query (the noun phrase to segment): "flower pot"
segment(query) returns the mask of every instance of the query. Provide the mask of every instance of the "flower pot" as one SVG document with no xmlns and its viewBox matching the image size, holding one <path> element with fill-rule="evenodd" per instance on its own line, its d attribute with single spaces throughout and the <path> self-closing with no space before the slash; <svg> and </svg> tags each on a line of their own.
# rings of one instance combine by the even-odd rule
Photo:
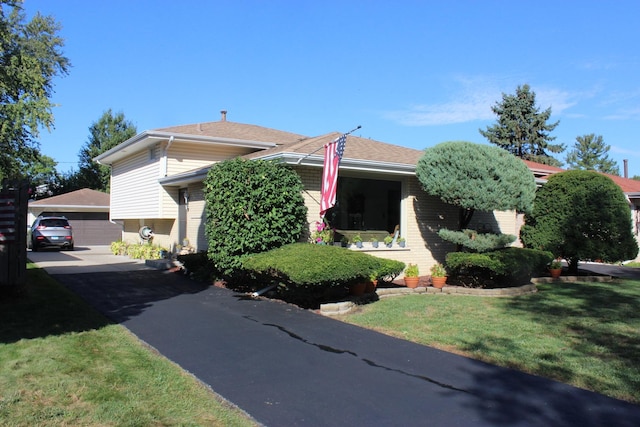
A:
<svg viewBox="0 0 640 427">
<path fill-rule="evenodd" d="M 432 286 L 436 288 L 443 288 L 446 283 L 447 279 L 447 277 L 436 277 L 432 276 L 431 278 Z"/>
<path fill-rule="evenodd" d="M 552 278 L 557 278 L 561 276 L 562 271 L 561 267 L 560 269 L 549 269 L 550 274 Z"/>
<path fill-rule="evenodd" d="M 363 295 L 365 291 L 367 285 L 365 281 L 360 283 L 354 284 L 349 287 L 349 293 L 354 296 L 356 296 Z"/>
<path fill-rule="evenodd" d="M 379 242 L 371 242 L 373 248 L 378 248 L 379 244 Z"/>
<path fill-rule="evenodd" d="M 376 291 L 375 290 L 377 286 L 377 280 L 373 280 L 366 283 L 365 291 L 363 292 L 367 293 L 371 293 Z"/>
<path fill-rule="evenodd" d="M 419 281 L 419 277 L 405 277 L 404 279 L 405 285 L 409 288 L 416 288 L 418 285 Z"/>
<path fill-rule="evenodd" d="M 357 248 L 361 248 L 363 247 L 363 243 L 360 241 L 361 242 L 356 242 L 356 246 Z"/>
</svg>

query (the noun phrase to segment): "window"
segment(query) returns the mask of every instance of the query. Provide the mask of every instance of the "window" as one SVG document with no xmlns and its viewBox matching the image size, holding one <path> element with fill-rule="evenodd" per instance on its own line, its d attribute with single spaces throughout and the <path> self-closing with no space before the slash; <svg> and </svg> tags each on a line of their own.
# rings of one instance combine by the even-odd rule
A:
<svg viewBox="0 0 640 427">
<path fill-rule="evenodd" d="M 401 182 L 381 180 L 343 177 L 339 177 L 337 191 L 336 205 L 328 211 L 326 217 L 331 226 L 338 230 L 351 230 L 384 231 L 391 234 L 400 222 Z"/>
</svg>

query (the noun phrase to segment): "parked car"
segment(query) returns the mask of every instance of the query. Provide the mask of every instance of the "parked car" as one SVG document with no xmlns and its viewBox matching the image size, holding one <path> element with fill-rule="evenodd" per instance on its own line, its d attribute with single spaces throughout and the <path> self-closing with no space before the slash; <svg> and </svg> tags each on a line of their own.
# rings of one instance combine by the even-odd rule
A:
<svg viewBox="0 0 640 427">
<path fill-rule="evenodd" d="M 28 247 L 34 252 L 45 247 L 57 247 L 61 249 L 74 250 L 74 244 L 72 228 L 67 219 L 68 218 L 57 216 L 50 216 L 42 217 L 36 218 L 29 231 L 28 240 Z"/>
</svg>

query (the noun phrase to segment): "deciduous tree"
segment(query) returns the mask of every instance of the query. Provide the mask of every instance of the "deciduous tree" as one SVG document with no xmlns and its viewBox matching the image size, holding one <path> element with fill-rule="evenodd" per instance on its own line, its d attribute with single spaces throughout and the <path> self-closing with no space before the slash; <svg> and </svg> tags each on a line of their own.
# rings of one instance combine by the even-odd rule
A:
<svg viewBox="0 0 640 427">
<path fill-rule="evenodd" d="M 25 16 L 21 7 L 22 2 L 17 0 L 0 0 L 0 179 L 5 178 L 17 179 L 25 177 L 25 171 L 31 165 L 38 162 L 39 152 L 39 145 L 36 140 L 40 128 L 50 129 L 53 125 L 52 103 L 50 99 L 53 92 L 53 80 L 56 76 L 65 75 L 70 65 L 68 59 L 62 54 L 63 40 L 58 34 L 61 26 L 51 17 L 38 14 L 29 22 L 25 22 Z"/>
<path fill-rule="evenodd" d="M 493 106 L 492 110 L 498 117 L 498 122 L 485 130 L 479 129 L 480 133 L 492 143 L 523 159 L 556 166 L 561 166 L 560 162 L 548 153 L 561 153 L 565 147 L 561 144 L 550 144 L 556 138 L 549 134 L 553 131 L 560 122 L 548 123 L 551 115 L 551 108 L 541 111 L 536 105 L 535 92 L 531 91 L 529 85 L 517 86 L 515 95 L 502 94 L 502 101 Z"/>
<path fill-rule="evenodd" d="M 90 135 L 88 140 L 82 148 L 79 154 L 79 169 L 76 174 L 74 184 L 80 188 L 89 188 L 101 191 L 108 191 L 109 187 L 110 173 L 110 167 L 98 164 L 92 160 L 96 157 L 137 134 L 136 126 L 126 119 L 122 112 L 113 115 L 111 108 L 102 114 L 98 121 L 93 123 L 90 127 Z"/>
</svg>

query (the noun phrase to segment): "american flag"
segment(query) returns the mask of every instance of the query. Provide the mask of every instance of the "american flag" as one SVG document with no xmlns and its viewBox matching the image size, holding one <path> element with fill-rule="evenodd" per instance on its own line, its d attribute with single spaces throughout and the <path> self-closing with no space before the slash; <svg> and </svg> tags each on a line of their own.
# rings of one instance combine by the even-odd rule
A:
<svg viewBox="0 0 640 427">
<path fill-rule="evenodd" d="M 335 205 L 337 190 L 337 186 L 338 168 L 344 152 L 346 142 L 347 134 L 343 135 L 324 146 L 325 150 L 321 190 L 320 217 L 323 218 L 327 210 Z"/>
</svg>

